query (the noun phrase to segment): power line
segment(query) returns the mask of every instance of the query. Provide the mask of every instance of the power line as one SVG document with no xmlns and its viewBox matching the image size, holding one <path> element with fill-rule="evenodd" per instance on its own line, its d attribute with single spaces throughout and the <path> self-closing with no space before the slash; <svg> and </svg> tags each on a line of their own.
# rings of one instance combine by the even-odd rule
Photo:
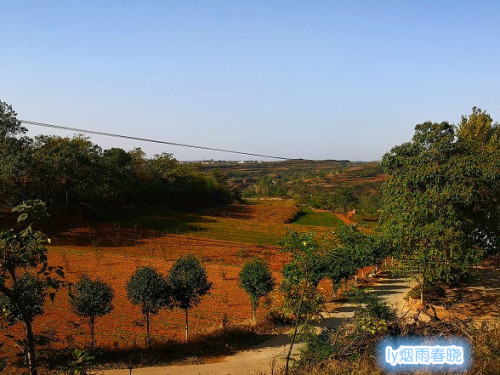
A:
<svg viewBox="0 0 500 375">
<path fill-rule="evenodd" d="M 73 131 L 77 132 L 118 138 L 142 141 L 147 142 L 170 145 L 173 146 L 185 147 L 211 151 L 224 152 L 257 157 L 285 160 L 290 160 L 290 158 L 268 155 L 258 154 L 239 151 L 224 149 L 202 146 L 165 141 L 131 136 L 113 133 L 103 132 L 70 127 L 38 122 L 25 120 L 19 120 L 22 124 L 33 125 L 48 128 Z"/>
</svg>

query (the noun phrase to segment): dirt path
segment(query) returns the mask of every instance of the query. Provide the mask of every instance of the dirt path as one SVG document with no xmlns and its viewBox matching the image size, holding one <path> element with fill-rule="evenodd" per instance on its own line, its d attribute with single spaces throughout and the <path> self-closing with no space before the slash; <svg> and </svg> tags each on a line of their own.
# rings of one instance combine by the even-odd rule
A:
<svg viewBox="0 0 500 375">
<path fill-rule="evenodd" d="M 355 225 L 356 223 L 355 221 L 350 218 L 346 215 L 338 213 L 334 213 L 335 215 L 347 225 Z"/>
<path fill-rule="evenodd" d="M 315 208 L 311 206 L 308 206 L 315 212 L 319 212 L 332 213 L 345 223 L 347 225 L 355 225 L 356 223 L 355 221 L 351 219 L 348 215 L 346 215 L 332 211 L 333 210 L 321 209 Z"/>
<path fill-rule="evenodd" d="M 271 374 L 283 366 L 285 354 L 289 346 L 289 336 L 284 335 L 277 335 L 264 343 L 225 358 L 223 362 L 196 365 L 176 365 L 140 368 L 133 370 L 132 375 L 249 375 L 253 374 L 264 375 Z M 405 307 L 404 297 L 411 288 L 406 279 L 393 278 L 391 279 L 378 279 L 378 284 L 373 287 L 374 292 L 384 301 L 388 303 L 400 313 L 404 311 Z M 328 303 L 320 327 L 333 327 L 337 325 L 345 318 L 353 316 L 356 306 L 352 304 L 346 304 L 329 312 Z M 104 371 L 106 375 L 126 375 L 130 373 L 128 369 Z M 303 344 L 299 343 L 294 346 L 294 354 L 298 356 L 298 350 Z"/>
</svg>

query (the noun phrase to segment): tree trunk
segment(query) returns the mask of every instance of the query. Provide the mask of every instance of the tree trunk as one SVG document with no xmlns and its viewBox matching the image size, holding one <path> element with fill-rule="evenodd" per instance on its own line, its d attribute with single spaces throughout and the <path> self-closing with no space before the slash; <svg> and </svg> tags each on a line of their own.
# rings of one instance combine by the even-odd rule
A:
<svg viewBox="0 0 500 375">
<path fill-rule="evenodd" d="M 252 308 L 253 319 L 253 323 L 255 326 L 256 322 L 256 308 L 254 305 Z"/>
<path fill-rule="evenodd" d="M 95 349 L 94 348 L 94 334 L 95 318 L 96 317 L 92 316 L 90 318 L 90 324 L 91 342 L 91 350 Z"/>
<path fill-rule="evenodd" d="M 38 375 L 37 367 L 35 351 L 35 340 L 34 335 L 32 329 L 31 320 L 27 319 L 24 321 L 25 325 L 27 344 L 27 359 L 29 370 L 30 375 Z"/>
<path fill-rule="evenodd" d="M 425 289 L 425 283 L 426 277 L 427 263 L 428 262 L 424 261 L 424 266 L 422 274 L 421 292 L 421 302 L 422 308 L 424 305 L 424 301 L 425 301 L 424 297 Z"/>
<path fill-rule="evenodd" d="M 293 347 L 296 337 L 300 320 L 300 317 L 302 305 L 304 300 L 306 291 L 308 284 L 308 280 L 306 279 L 297 311 L 297 317 L 291 342 L 289 350 L 286 358 L 285 375 L 288 375 L 289 371 L 289 361 L 292 353 Z"/>
<path fill-rule="evenodd" d="M 188 343 L 189 335 L 188 316 L 188 310 L 189 309 L 185 308 L 185 339 L 186 343 Z"/>
<path fill-rule="evenodd" d="M 146 312 L 146 319 L 147 337 L 147 346 L 149 349 L 150 345 L 150 325 L 149 316 L 149 312 Z"/>
</svg>

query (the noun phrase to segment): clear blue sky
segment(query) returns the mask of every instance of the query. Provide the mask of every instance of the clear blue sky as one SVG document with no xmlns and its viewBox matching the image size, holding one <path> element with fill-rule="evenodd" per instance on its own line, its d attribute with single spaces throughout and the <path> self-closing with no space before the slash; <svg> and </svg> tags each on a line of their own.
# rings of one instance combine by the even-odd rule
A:
<svg viewBox="0 0 500 375">
<path fill-rule="evenodd" d="M 17 1 L 0 1 L 0 99 L 13 105 L 23 119 L 245 151 L 315 159 L 378 160 L 390 147 L 410 139 L 415 124 L 427 120 L 456 122 L 474 106 L 486 109 L 496 120 L 500 119 L 500 1 L 220 1 Z M 149 153 L 171 152 L 179 159 L 240 159 L 233 155 L 136 143 L 95 137 L 95 141 L 105 147 L 141 147 Z"/>
</svg>

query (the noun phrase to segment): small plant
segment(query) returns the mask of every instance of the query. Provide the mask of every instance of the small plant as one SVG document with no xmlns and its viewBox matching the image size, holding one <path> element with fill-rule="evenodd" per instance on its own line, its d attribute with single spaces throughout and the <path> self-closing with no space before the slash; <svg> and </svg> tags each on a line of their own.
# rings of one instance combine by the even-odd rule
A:
<svg viewBox="0 0 500 375">
<path fill-rule="evenodd" d="M 112 299 L 113 301 L 113 290 L 108 284 L 103 282 L 98 279 L 92 281 L 87 275 L 83 275 L 76 285 L 76 292 L 70 295 L 73 311 L 78 315 L 89 318 L 89 322 L 91 339 L 91 349 L 94 349 L 94 343 L 95 321 L 96 317 L 104 316 L 113 310 Z"/>
<path fill-rule="evenodd" d="M 65 374 L 70 375 L 85 375 L 89 374 L 88 371 L 95 357 L 86 352 L 79 349 L 76 349 L 71 352 L 72 360 L 68 364 Z"/>
</svg>

